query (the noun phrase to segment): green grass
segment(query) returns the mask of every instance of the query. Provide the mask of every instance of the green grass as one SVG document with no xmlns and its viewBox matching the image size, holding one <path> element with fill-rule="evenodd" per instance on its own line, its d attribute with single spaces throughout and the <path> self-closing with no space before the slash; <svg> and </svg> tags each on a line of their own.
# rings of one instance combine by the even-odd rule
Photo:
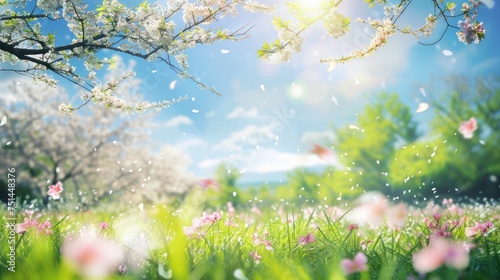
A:
<svg viewBox="0 0 500 280">
<path fill-rule="evenodd" d="M 283 204 L 261 209 L 262 214 L 258 215 L 245 208 L 239 209 L 230 217 L 226 209 L 203 209 L 209 214 L 221 210 L 222 219 L 205 225 L 196 232 L 204 232 L 198 236 L 187 236 L 183 230 L 191 224 L 193 218 L 202 216 L 201 210 L 185 207 L 180 212 L 167 206 L 144 207 L 143 212 L 136 208 L 123 212 L 96 210 L 65 212 L 41 211 L 40 223 L 50 218 L 53 233 L 46 235 L 32 228 L 21 234 L 16 234 L 16 261 L 15 272 L 8 271 L 7 255 L 9 251 L 7 223 L 8 213 L 2 208 L 1 254 L 0 259 L 2 267 L 0 279 L 90 279 L 62 251 L 67 238 L 76 238 L 91 231 L 100 238 L 116 243 L 123 255 L 117 265 L 127 265 L 127 273 L 119 273 L 117 267 L 106 275 L 110 279 L 406 279 L 410 277 L 428 279 L 495 279 L 500 273 L 500 237 L 496 228 L 500 215 L 499 204 L 487 203 L 483 204 L 454 204 L 454 208 L 431 205 L 422 209 L 410 208 L 403 229 L 393 230 L 384 221 L 376 227 L 365 224 L 358 224 L 358 229 L 348 230 L 348 217 L 318 206 L 311 211 Z M 433 230 L 424 222 L 424 218 L 431 220 L 434 213 L 441 213 L 440 226 L 466 217 L 463 224 L 448 228 L 448 241 L 473 243 L 476 247 L 469 252 L 470 264 L 462 271 L 443 265 L 428 274 L 419 274 L 414 270 L 412 260 L 413 254 L 428 246 Z M 346 275 L 340 265 L 341 260 L 347 258 L 351 259 L 360 251 L 368 257 L 368 270 Z M 494 224 L 486 236 L 479 234 L 473 238 L 465 236 L 465 228 L 489 220 Z M 312 232 L 316 240 L 310 244 L 298 245 L 298 238 Z M 100 229 L 100 224 L 104 220 L 110 225 L 108 229 Z M 250 254 L 256 252 L 261 257 L 258 263 Z M 255 241 L 256 237 L 270 246 Z M 18 223 L 25 218 L 19 214 Z M 464 210 L 457 215 L 456 209 Z"/>
</svg>

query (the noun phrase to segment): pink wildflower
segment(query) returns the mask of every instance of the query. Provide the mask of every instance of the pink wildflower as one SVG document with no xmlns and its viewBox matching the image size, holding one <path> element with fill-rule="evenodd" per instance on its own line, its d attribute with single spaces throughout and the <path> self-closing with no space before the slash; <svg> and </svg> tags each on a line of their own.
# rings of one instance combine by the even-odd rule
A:
<svg viewBox="0 0 500 280">
<path fill-rule="evenodd" d="M 466 227 L 465 230 L 465 235 L 471 238 L 475 237 L 477 234 L 482 232 L 483 236 L 487 236 L 488 234 L 488 230 L 493 227 L 493 224 L 489 221 L 486 222 L 481 224 L 482 223 L 475 222 L 475 226 L 473 227 Z"/>
<path fill-rule="evenodd" d="M 387 223 L 392 229 L 397 230 L 401 230 L 406 222 L 407 210 L 406 206 L 402 203 L 399 204 L 390 208 L 387 212 L 386 217 Z"/>
<path fill-rule="evenodd" d="M 313 234 L 314 233 L 310 233 L 305 236 L 300 236 L 298 240 L 298 244 L 301 245 L 305 245 L 314 242 L 316 240 Z"/>
<path fill-rule="evenodd" d="M 49 186 L 49 190 L 47 194 L 52 197 L 52 199 L 56 200 L 60 198 L 60 194 L 62 193 L 63 189 L 63 184 L 59 181 L 54 185 Z"/>
<path fill-rule="evenodd" d="M 363 253 L 362 252 L 358 252 L 355 256 L 353 260 L 349 259 L 343 259 L 341 262 L 341 266 L 344 271 L 347 276 L 356 272 L 366 271 L 368 268 L 367 264 L 368 260 L 367 256 Z"/>
<path fill-rule="evenodd" d="M 253 258 L 256 264 L 259 264 L 261 257 L 262 256 L 259 256 L 257 251 L 254 251 L 249 254 L 253 257 Z"/>
<path fill-rule="evenodd" d="M 351 231 L 355 229 L 358 229 L 358 226 L 354 223 L 352 223 L 348 225 L 347 228 L 348 231 Z"/>
<path fill-rule="evenodd" d="M 429 246 L 418 252 L 413 255 L 413 266 L 417 272 L 424 274 L 432 271 L 440 267 L 441 265 L 446 264 L 459 270 L 465 269 L 469 263 L 469 256 L 467 251 L 463 244 L 451 243 L 443 239 L 436 239 L 431 241 Z"/>
<path fill-rule="evenodd" d="M 104 230 L 109 228 L 109 226 L 106 222 L 102 222 L 100 225 L 100 227 L 103 231 Z"/>
<path fill-rule="evenodd" d="M 464 139 L 471 139 L 473 136 L 474 131 L 477 130 L 477 122 L 475 118 L 473 117 L 472 117 L 467 121 L 462 121 L 458 130 L 463 136 Z"/>
<path fill-rule="evenodd" d="M 75 267 L 82 275 L 96 278 L 99 277 L 104 277 L 112 273 L 117 270 L 119 261 L 122 257 L 122 253 L 120 247 L 115 244 L 111 241 L 107 239 L 92 236 L 90 233 L 86 233 L 78 238 L 70 241 L 66 241 L 61 252 Z"/>
</svg>

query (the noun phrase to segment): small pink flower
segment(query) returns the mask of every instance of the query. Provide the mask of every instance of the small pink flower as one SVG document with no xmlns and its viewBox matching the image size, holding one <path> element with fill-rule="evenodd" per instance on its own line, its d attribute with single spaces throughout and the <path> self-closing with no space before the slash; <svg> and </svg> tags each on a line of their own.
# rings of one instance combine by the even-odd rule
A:
<svg viewBox="0 0 500 280">
<path fill-rule="evenodd" d="M 395 230 L 401 230 L 403 227 L 406 221 L 407 214 L 407 210 L 406 206 L 402 203 L 399 204 L 388 209 L 386 216 L 386 219 L 389 226 L 390 227 Z"/>
<path fill-rule="evenodd" d="M 348 231 L 351 231 L 355 229 L 358 229 L 358 226 L 354 223 L 352 223 L 348 225 L 347 228 Z"/>
<path fill-rule="evenodd" d="M 254 251 L 249 254 L 253 257 L 253 258 L 256 264 L 258 264 L 260 262 L 261 256 L 259 256 L 257 251 Z"/>
<path fill-rule="evenodd" d="M 29 216 L 30 220 L 32 218 L 32 214 L 33 215 L 35 211 L 33 210 L 25 210 L 24 213 Z"/>
<path fill-rule="evenodd" d="M 202 190 L 207 190 L 207 188 L 211 186 L 218 190 L 220 189 L 220 185 L 219 184 L 216 180 L 212 179 L 208 178 L 210 179 L 204 179 L 199 181 L 198 184 L 204 189 Z"/>
<path fill-rule="evenodd" d="M 444 264 L 462 271 L 464 269 L 469 265 L 469 256 L 466 248 L 463 244 L 455 243 L 451 243 L 444 239 L 439 238 L 432 241 L 428 247 L 418 252 L 413 255 L 413 266 L 416 271 L 423 274 L 430 272 L 438 268 Z"/>
<path fill-rule="evenodd" d="M 95 237 L 88 233 L 84 233 L 79 238 L 64 242 L 62 253 L 66 259 L 70 261 L 81 274 L 93 278 L 104 277 L 112 273 L 118 269 L 118 264 L 122 256 L 121 248 L 116 244 L 110 240 L 99 237 Z"/>
<path fill-rule="evenodd" d="M 310 233 L 305 236 L 303 236 L 299 237 L 298 242 L 299 245 L 305 245 L 314 242 L 316 240 L 313 234 L 314 233 Z"/>
<path fill-rule="evenodd" d="M 60 194 L 62 193 L 63 189 L 63 184 L 59 181 L 54 185 L 49 186 L 49 190 L 47 194 L 52 197 L 52 199 L 56 200 L 60 198 Z"/>
<path fill-rule="evenodd" d="M 126 265 L 122 264 L 123 265 L 119 265 L 118 270 L 118 271 L 120 274 L 124 274 L 128 271 L 128 267 Z"/>
<path fill-rule="evenodd" d="M 462 121 L 458 130 L 463 136 L 464 139 L 471 139 L 473 136 L 474 131 L 477 130 L 477 122 L 475 118 L 473 117 L 472 117 L 467 121 Z"/>
<path fill-rule="evenodd" d="M 106 222 L 102 222 L 100 225 L 100 227 L 103 231 L 104 230 L 109 228 L 109 226 Z"/>
<path fill-rule="evenodd" d="M 367 264 L 368 260 L 367 256 L 363 253 L 362 252 L 358 252 L 355 256 L 353 260 L 349 259 L 343 259 L 341 262 L 341 266 L 344 271 L 347 276 L 356 272 L 366 271 L 368 268 Z"/>
</svg>

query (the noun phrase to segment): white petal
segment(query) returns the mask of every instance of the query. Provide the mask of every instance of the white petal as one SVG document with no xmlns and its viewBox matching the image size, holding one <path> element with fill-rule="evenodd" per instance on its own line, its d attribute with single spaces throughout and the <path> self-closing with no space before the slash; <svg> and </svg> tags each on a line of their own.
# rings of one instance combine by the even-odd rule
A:
<svg viewBox="0 0 500 280">
<path fill-rule="evenodd" d="M 429 104 L 424 102 L 420 102 L 422 103 L 419 103 L 417 110 L 414 112 L 419 113 L 426 111 L 429 107 Z"/>
<path fill-rule="evenodd" d="M 169 86 L 170 90 L 174 90 L 176 86 L 177 80 L 175 80 L 171 82 Z"/>
<path fill-rule="evenodd" d="M 441 52 L 446 56 L 452 56 L 453 54 L 453 52 L 449 50 L 446 49 Z"/>
<path fill-rule="evenodd" d="M 0 125 L 1 126 L 2 126 L 6 124 L 7 122 L 7 116 L 5 115 L 1 118 Z"/>
<path fill-rule="evenodd" d="M 222 54 L 229 54 L 230 52 L 230 50 L 225 49 L 221 49 L 220 52 Z"/>
</svg>

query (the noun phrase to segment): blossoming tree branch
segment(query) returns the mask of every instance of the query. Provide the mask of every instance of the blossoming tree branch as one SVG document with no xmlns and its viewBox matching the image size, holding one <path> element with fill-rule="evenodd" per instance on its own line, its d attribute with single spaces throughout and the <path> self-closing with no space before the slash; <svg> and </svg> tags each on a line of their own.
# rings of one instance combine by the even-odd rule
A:
<svg viewBox="0 0 500 280">
<path fill-rule="evenodd" d="M 408 0 L 401 0 L 397 5 L 385 0 L 364 0 L 372 7 L 377 4 L 383 6 L 384 13 L 382 18 L 375 19 L 369 18 L 356 18 L 354 22 L 367 24 L 375 30 L 375 34 L 367 46 L 338 58 L 321 59 L 321 62 L 344 63 L 353 59 L 366 57 L 387 43 L 388 39 L 397 32 L 413 35 L 420 40 L 423 37 L 428 37 L 435 32 L 436 24 L 440 21 L 445 22 L 445 28 L 435 41 L 431 43 L 420 43 L 424 45 L 431 45 L 439 42 L 449 30 L 455 30 L 459 41 L 467 44 L 478 43 L 485 38 L 485 30 L 482 22 L 477 21 L 477 9 L 485 2 L 489 7 L 493 6 L 492 1 L 484 1 L 472 0 L 462 3 L 459 8 L 456 3 L 440 0 L 431 0 L 433 8 L 425 19 L 425 25 L 415 28 L 410 26 L 402 27 L 398 26 L 401 16 L 411 10 L 411 6 L 415 6 L 422 3 L 416 1 Z M 328 35 L 336 39 L 348 33 L 351 19 L 340 12 L 339 7 L 343 0 L 318 0 L 314 1 L 296 0 L 287 3 L 289 13 L 293 16 L 295 20 L 286 20 L 277 16 L 272 22 L 278 33 L 278 39 L 271 43 L 266 42 L 258 52 L 259 57 L 271 62 L 279 63 L 288 61 L 293 53 L 300 51 L 303 40 L 300 34 L 317 23 L 322 23 Z"/>
<path fill-rule="evenodd" d="M 149 61 L 159 61 L 165 63 L 170 69 L 181 77 L 190 79 L 204 89 L 219 94 L 215 89 L 204 84 L 188 73 L 188 58 L 184 51 L 200 44 L 209 44 L 224 40 L 237 40 L 245 38 L 249 27 L 231 32 L 221 27 L 213 27 L 218 19 L 229 15 L 236 16 L 240 7 L 247 11 L 254 12 L 271 13 L 274 9 L 250 0 L 205 0 L 192 3 L 185 0 L 168 0 L 166 6 L 159 3 L 150 4 L 145 1 L 135 8 L 128 7 L 116 0 L 105 0 L 93 10 L 82 0 L 40 0 L 36 1 L 20 0 L 0 0 L 0 62 L 11 62 L 13 67 L 1 71 L 12 71 L 32 77 L 36 81 L 42 81 L 54 86 L 58 83 L 48 75 L 49 71 L 86 89 L 86 93 L 82 97 L 85 104 L 91 101 L 113 109 L 128 111 L 142 111 L 152 108 L 165 108 L 182 99 L 165 100 L 161 102 L 145 102 L 135 103 L 127 101 L 113 92 L 122 80 L 135 74 L 130 72 L 115 80 L 102 84 L 97 77 L 97 72 L 107 65 L 108 70 L 115 67 L 116 60 L 113 55 L 125 55 Z M 52 22 L 68 27 L 71 39 L 67 42 L 46 26 Z M 70 104 L 62 104 L 59 109 L 66 114 L 76 109 Z M 85 71 L 76 68 L 78 60 L 83 61 Z M 105 51 L 112 55 L 108 57 L 97 57 Z"/>
<path fill-rule="evenodd" d="M 200 87 L 219 95 L 215 88 L 208 86 L 189 73 L 188 57 L 184 51 L 200 44 L 210 44 L 225 40 L 237 41 L 246 38 L 251 27 L 246 26 L 231 32 L 218 25 L 218 19 L 231 15 L 236 16 L 241 9 L 252 12 L 273 14 L 274 8 L 249 0 L 201 0 L 194 2 L 186 0 L 168 0 L 166 4 L 144 2 L 133 9 L 116 0 L 104 0 L 101 5 L 93 7 L 81 0 L 0 0 L 0 62 L 10 62 L 13 67 L 0 69 L 30 76 L 36 81 L 42 81 L 56 87 L 57 81 L 48 72 L 74 83 L 86 90 L 82 97 L 82 105 L 61 104 L 59 108 L 62 112 L 68 114 L 91 101 L 111 109 L 139 112 L 154 108 L 159 109 L 167 107 L 187 97 L 155 102 L 140 102 L 127 100 L 116 93 L 117 84 L 136 73 L 131 71 L 114 80 L 105 82 L 101 81 L 98 74 L 103 68 L 112 69 L 116 66 L 116 55 L 124 55 L 152 62 L 163 62 L 180 77 L 190 79 Z M 459 40 L 465 44 L 478 43 L 485 37 L 485 30 L 481 22 L 477 22 L 477 10 L 483 2 L 472 0 L 461 5 L 440 0 L 430 0 L 434 7 L 425 20 L 425 24 L 418 28 L 398 27 L 398 21 L 411 5 L 417 5 L 411 0 L 403 0 L 394 5 L 385 0 L 364 0 L 371 6 L 377 4 L 383 6 L 385 13 L 382 19 L 355 19 L 373 27 L 376 32 L 368 46 L 340 58 L 323 59 L 322 62 L 346 62 L 354 58 L 366 57 L 385 44 L 390 36 L 397 32 L 414 35 L 418 38 L 429 36 L 433 33 L 436 23 L 441 20 L 447 23 L 445 33 L 450 29 L 455 29 Z M 258 52 L 258 56 L 273 62 L 289 61 L 292 53 L 300 51 L 302 43 L 301 33 L 316 23 L 323 23 L 329 36 L 337 38 L 349 32 L 350 19 L 338 11 L 342 0 L 320 0 L 312 1 L 298 0 L 288 2 L 289 12 L 296 20 L 276 18 L 272 22 L 278 32 L 278 38 L 273 44 L 266 43 Z M 58 34 L 49 28 L 55 23 L 68 28 L 67 33 Z M 84 69 L 77 69 L 79 65 L 82 60 Z"/>
</svg>

